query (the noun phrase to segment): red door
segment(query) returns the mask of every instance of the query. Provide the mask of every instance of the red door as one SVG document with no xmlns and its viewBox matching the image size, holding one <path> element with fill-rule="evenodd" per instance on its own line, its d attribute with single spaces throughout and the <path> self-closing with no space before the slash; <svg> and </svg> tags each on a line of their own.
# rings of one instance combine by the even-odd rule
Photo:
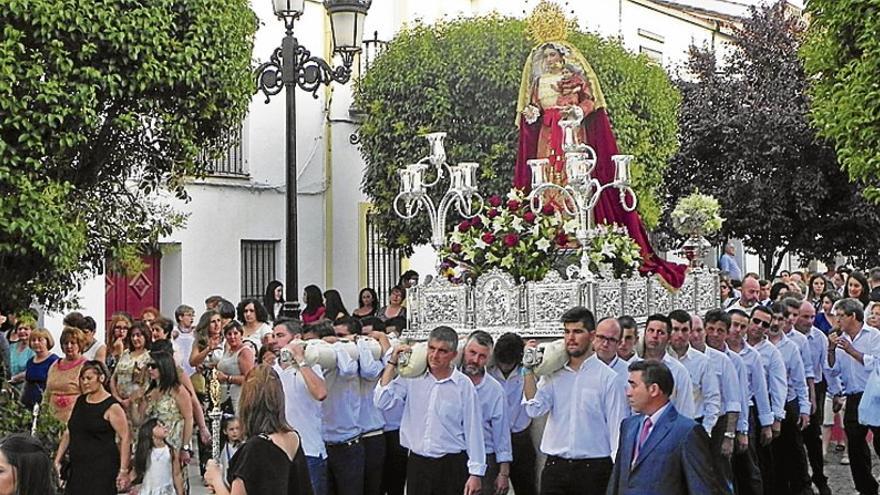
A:
<svg viewBox="0 0 880 495">
<path fill-rule="evenodd" d="M 159 308 L 160 254 L 142 257 L 146 267 L 142 272 L 130 277 L 108 271 L 105 275 L 105 322 L 108 329 L 111 316 L 117 311 L 125 311 L 135 318 L 139 317 L 143 309 L 151 306 Z"/>
</svg>

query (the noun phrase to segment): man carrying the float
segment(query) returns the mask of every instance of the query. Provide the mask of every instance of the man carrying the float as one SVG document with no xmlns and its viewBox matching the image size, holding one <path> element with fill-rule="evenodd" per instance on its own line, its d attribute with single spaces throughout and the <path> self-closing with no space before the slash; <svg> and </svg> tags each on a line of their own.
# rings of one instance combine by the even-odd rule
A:
<svg viewBox="0 0 880 495">
<path fill-rule="evenodd" d="M 541 477 L 540 495 L 604 495 L 612 469 L 612 461 L 618 441 L 620 424 L 626 415 L 626 403 L 625 390 L 614 371 L 599 360 L 592 347 L 596 326 L 593 314 L 585 307 L 573 307 L 562 316 L 565 350 L 569 359 L 562 368 L 538 381 L 531 369 L 526 372 L 524 383 L 524 402 L 527 414 L 533 418 L 549 414 L 540 448 L 547 458 Z M 528 345 L 535 348 L 537 341 L 530 341 Z"/>
</svg>

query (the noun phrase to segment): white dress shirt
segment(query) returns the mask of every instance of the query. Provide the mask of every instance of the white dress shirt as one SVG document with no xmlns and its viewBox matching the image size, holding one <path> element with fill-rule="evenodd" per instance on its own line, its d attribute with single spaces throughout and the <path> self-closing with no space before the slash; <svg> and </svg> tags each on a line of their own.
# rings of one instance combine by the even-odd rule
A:
<svg viewBox="0 0 880 495">
<path fill-rule="evenodd" d="M 738 371 L 731 359 L 726 354 L 711 347 L 707 346 L 705 354 L 710 369 L 714 374 L 719 385 L 721 409 L 721 413 L 724 414 L 731 412 L 739 413 L 743 411 L 742 404 L 743 390 L 740 383 L 740 376 Z"/>
<path fill-rule="evenodd" d="M 769 393 L 771 409 L 775 420 L 782 420 L 785 416 L 784 406 L 786 401 L 788 388 L 787 381 L 788 379 L 784 360 L 778 348 L 771 343 L 766 338 L 753 347 L 761 357 L 767 382 L 767 388 Z"/>
<path fill-rule="evenodd" d="M 851 343 L 854 349 L 864 354 L 862 364 L 839 347 L 835 349 L 835 364 L 830 370 L 831 375 L 840 378 L 844 393 L 848 395 L 863 392 L 868 378 L 880 353 L 880 331 L 866 325 L 856 334 L 853 340 L 844 332 L 841 337 Z M 828 362 L 826 357 L 826 367 Z"/>
<path fill-rule="evenodd" d="M 687 369 L 691 379 L 696 417 L 702 417 L 702 426 L 710 435 L 721 413 L 721 397 L 718 377 L 711 371 L 707 356 L 688 345 L 684 354 L 680 357 L 672 347 L 668 347 L 668 353 L 672 358 L 677 360 Z"/>
<path fill-rule="evenodd" d="M 359 356 L 359 390 L 360 398 L 359 425 L 364 434 L 384 430 L 385 424 L 385 418 L 381 411 L 374 405 L 374 391 L 383 371 L 391 350 L 389 348 L 381 359 L 375 359 L 366 339 L 358 339 L 357 344 Z"/>
<path fill-rule="evenodd" d="M 285 397 L 285 415 L 288 423 L 301 435 L 304 454 L 310 457 L 327 458 L 325 445 L 321 435 L 322 421 L 321 402 L 316 400 L 309 391 L 301 372 L 294 365 L 285 370 L 276 364 L 274 368 L 280 377 Z M 317 376 L 323 379 L 323 375 L 320 366 L 316 365 L 311 368 Z"/>
<path fill-rule="evenodd" d="M 792 329 L 784 335 L 797 345 L 804 368 L 805 379 L 814 379 L 815 383 L 816 379 L 814 370 L 810 363 L 812 363 L 812 352 L 807 337 L 795 329 Z"/>
<path fill-rule="evenodd" d="M 377 385 L 374 397 L 376 406 L 383 410 L 390 410 L 396 403 L 405 403 L 400 432 L 401 445 L 416 454 L 425 457 L 438 458 L 448 454 L 456 454 L 466 451 L 468 458 L 468 470 L 471 475 L 483 476 L 486 470 L 482 418 L 475 388 L 469 378 L 456 369 L 448 378 L 438 380 L 429 372 L 414 378 L 397 377 L 386 386 Z"/>
<path fill-rule="evenodd" d="M 808 343 L 808 347 L 810 351 L 809 364 L 803 363 L 810 368 L 813 374 L 814 383 L 819 383 L 824 381 L 824 362 L 828 346 L 828 340 L 826 335 L 819 329 L 814 326 L 805 334 Z"/>
<path fill-rule="evenodd" d="M 737 432 L 747 434 L 749 430 L 750 398 L 751 399 L 749 380 L 749 372 L 743 360 L 738 353 L 733 352 L 725 343 L 722 351 L 714 350 L 717 352 L 721 352 L 726 356 L 733 367 L 734 373 L 736 375 L 738 387 L 736 391 L 731 391 L 735 396 L 739 403 L 740 410 L 738 416 L 736 430 Z M 724 386 L 721 393 L 726 394 Z"/>
<path fill-rule="evenodd" d="M 549 413 L 540 448 L 543 453 L 570 459 L 580 459 L 614 457 L 618 446 L 620 423 L 625 417 L 625 389 L 621 388 L 616 373 L 593 354 L 583 362 L 577 371 L 567 365 L 551 375 L 542 377 L 537 385 L 537 393 L 531 400 L 523 399 L 528 416 L 535 418 Z"/>
<path fill-rule="evenodd" d="M 495 454 L 497 463 L 512 462 L 512 449 L 510 428 L 507 413 L 506 400 L 503 388 L 492 376 L 486 373 L 479 384 L 475 386 L 480 407 L 483 423 L 483 432 L 486 454 Z"/>
<path fill-rule="evenodd" d="M 669 398 L 679 413 L 691 419 L 698 418 L 693 392 L 693 386 L 688 369 L 676 359 L 667 353 L 662 357 L 662 362 L 667 365 L 673 375 L 674 383 L 673 393 Z M 641 361 L 643 357 L 635 356 L 629 362 Z"/>
<path fill-rule="evenodd" d="M 743 347 L 738 354 L 728 348 L 728 352 L 732 354 L 736 354 L 741 358 L 748 374 L 748 387 L 749 405 L 756 405 L 758 420 L 758 424 L 763 427 L 772 425 L 776 417 L 775 412 L 771 404 L 766 367 L 764 359 L 758 351 L 747 343 L 743 341 Z"/>
<path fill-rule="evenodd" d="M 496 367 L 490 367 L 488 373 L 501 385 L 504 390 L 506 399 L 508 420 L 510 424 L 511 433 L 518 433 L 523 431 L 531 425 L 531 419 L 525 411 L 525 407 L 522 402 L 524 382 L 524 378 L 520 372 L 521 367 L 517 366 L 505 378 L 502 372 Z"/>
<path fill-rule="evenodd" d="M 782 354 L 785 364 L 787 379 L 787 383 L 786 402 L 797 400 L 801 414 L 809 415 L 811 410 L 811 406 L 804 368 L 800 350 L 796 343 L 785 334 L 783 333 L 781 339 L 775 344 Z"/>
<path fill-rule="evenodd" d="M 341 342 L 332 344 L 336 354 L 336 369 L 326 372 L 325 381 L 328 395 L 322 403 L 323 417 L 322 435 L 325 442 L 330 444 L 346 442 L 358 437 L 362 432 L 360 425 L 360 382 L 358 372 L 359 368 L 358 360 L 352 359 Z"/>
<path fill-rule="evenodd" d="M 628 368 L 631 360 L 629 361 L 623 359 L 616 355 L 607 365 L 617 374 L 617 379 L 620 385 L 619 386 L 625 390 L 628 386 L 629 371 Z M 624 418 L 628 417 L 632 415 L 632 411 L 628 401 L 629 400 L 625 400 L 624 409 Z"/>
</svg>

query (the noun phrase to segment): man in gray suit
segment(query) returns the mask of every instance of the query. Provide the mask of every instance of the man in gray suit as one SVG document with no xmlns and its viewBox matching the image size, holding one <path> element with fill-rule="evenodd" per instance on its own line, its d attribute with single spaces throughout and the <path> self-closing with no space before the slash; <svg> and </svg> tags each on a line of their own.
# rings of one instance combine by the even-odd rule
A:
<svg viewBox="0 0 880 495">
<path fill-rule="evenodd" d="M 713 463 L 708 436 L 703 428 L 693 420 L 679 414 L 669 399 L 675 381 L 666 365 L 657 361 L 649 360 L 632 363 L 629 367 L 627 397 L 634 413 L 639 413 L 622 421 L 618 451 L 606 495 L 671 495 L 686 494 L 713 495 L 726 493 L 716 474 L 718 471 Z"/>
</svg>

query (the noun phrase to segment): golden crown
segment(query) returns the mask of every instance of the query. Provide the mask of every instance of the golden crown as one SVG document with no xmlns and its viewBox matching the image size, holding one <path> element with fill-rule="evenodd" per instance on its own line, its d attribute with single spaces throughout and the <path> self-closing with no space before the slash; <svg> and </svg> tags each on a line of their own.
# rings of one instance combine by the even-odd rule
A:
<svg viewBox="0 0 880 495">
<path fill-rule="evenodd" d="M 538 44 L 547 42 L 558 41 L 566 41 L 569 31 L 575 27 L 575 20 L 567 18 L 561 6 L 550 1 L 542 0 L 535 8 L 532 13 L 526 20 L 527 25 L 526 30 L 527 36 Z"/>
</svg>

